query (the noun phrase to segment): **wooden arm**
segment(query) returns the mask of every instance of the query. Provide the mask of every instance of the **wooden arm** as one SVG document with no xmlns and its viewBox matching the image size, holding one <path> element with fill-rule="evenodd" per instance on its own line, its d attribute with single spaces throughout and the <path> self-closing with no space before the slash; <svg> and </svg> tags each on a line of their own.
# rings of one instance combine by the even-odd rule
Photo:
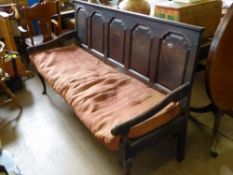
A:
<svg viewBox="0 0 233 175">
<path fill-rule="evenodd" d="M 27 48 L 27 52 L 28 54 L 32 54 L 34 52 L 50 49 L 55 47 L 60 46 L 67 40 L 72 39 L 74 39 L 76 35 L 76 31 L 74 30 L 63 34 L 56 38 L 57 39 L 51 40 L 49 41 L 36 46 L 30 47 Z"/>
<path fill-rule="evenodd" d="M 168 94 L 162 101 L 151 108 L 147 111 L 142 114 L 141 114 L 133 119 L 130 120 L 124 123 L 117 126 L 111 130 L 111 132 L 114 136 L 121 135 L 127 135 L 128 132 L 130 128 L 148 119 L 153 116 L 158 112 L 168 105 L 171 102 L 176 102 L 187 96 L 188 92 L 190 92 L 191 84 L 188 82 L 180 86 Z"/>
</svg>

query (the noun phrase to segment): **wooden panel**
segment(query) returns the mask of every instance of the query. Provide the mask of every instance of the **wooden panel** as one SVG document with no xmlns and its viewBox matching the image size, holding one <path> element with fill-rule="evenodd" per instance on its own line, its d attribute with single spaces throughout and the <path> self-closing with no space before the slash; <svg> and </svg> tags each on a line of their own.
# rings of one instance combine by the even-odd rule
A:
<svg viewBox="0 0 233 175">
<path fill-rule="evenodd" d="M 149 75 L 149 71 L 151 48 L 151 33 L 148 27 L 144 26 L 137 26 L 133 32 L 132 36 L 132 40 L 131 55 L 129 63 L 129 68 L 143 75 L 148 77 Z"/>
<path fill-rule="evenodd" d="M 171 33 L 167 35 L 161 40 L 161 48 L 159 61 L 159 65 L 157 78 L 157 82 L 170 89 L 173 89 L 177 87 L 183 82 L 184 78 L 185 68 L 186 68 L 189 55 L 189 51 L 188 44 L 184 37 L 180 35 L 172 33 Z"/>
<path fill-rule="evenodd" d="M 91 48 L 92 48 L 102 53 L 104 52 L 104 21 L 101 15 L 102 14 L 96 13 L 92 16 L 91 21 L 91 31 L 92 29 L 91 33 L 92 37 L 91 35 Z"/>
<path fill-rule="evenodd" d="M 80 42 L 87 45 L 87 17 L 85 9 L 82 8 L 80 9 L 79 10 L 76 17 L 77 17 L 77 24 L 78 34 L 78 38 Z"/>
<path fill-rule="evenodd" d="M 125 33 L 125 27 L 123 21 L 119 19 L 115 19 L 110 23 L 109 42 L 109 57 L 120 63 L 123 63 L 124 61 L 124 51 Z"/>
</svg>

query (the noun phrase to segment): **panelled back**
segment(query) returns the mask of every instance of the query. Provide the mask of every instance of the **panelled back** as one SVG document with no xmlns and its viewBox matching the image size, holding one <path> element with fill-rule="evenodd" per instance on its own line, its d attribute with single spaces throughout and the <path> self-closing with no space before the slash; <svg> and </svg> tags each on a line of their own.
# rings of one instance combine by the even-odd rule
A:
<svg viewBox="0 0 233 175">
<path fill-rule="evenodd" d="M 106 7 L 91 4 L 78 0 L 74 0 L 76 12 L 76 20 L 77 40 L 83 47 L 92 51 L 108 63 L 120 66 L 123 71 L 138 78 L 148 84 L 166 91 L 172 90 L 187 81 L 191 81 L 193 76 L 193 71 L 195 64 L 200 37 L 203 29 L 199 27 L 178 23 L 163 20 L 133 13 L 110 9 Z"/>
</svg>

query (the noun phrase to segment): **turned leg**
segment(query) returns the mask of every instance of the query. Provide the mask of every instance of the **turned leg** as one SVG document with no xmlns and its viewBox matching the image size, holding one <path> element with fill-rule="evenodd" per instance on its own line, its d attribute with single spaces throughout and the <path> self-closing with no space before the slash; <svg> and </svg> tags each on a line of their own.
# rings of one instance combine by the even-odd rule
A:
<svg viewBox="0 0 233 175">
<path fill-rule="evenodd" d="M 47 93 L 45 80 L 44 79 L 41 75 L 42 74 L 38 73 L 39 78 L 43 86 L 43 89 L 42 94 L 46 94 Z"/>
<path fill-rule="evenodd" d="M 211 112 L 209 111 L 213 112 L 215 118 L 214 121 L 213 132 L 211 140 L 211 146 L 209 152 L 211 156 L 216 157 L 218 156 L 218 154 L 216 150 L 217 143 L 219 130 L 221 119 L 224 113 L 220 110 L 212 103 L 204 107 L 198 108 L 191 107 L 190 110 L 191 112 L 195 112 L 200 113 Z"/>
<path fill-rule="evenodd" d="M 217 157 L 218 155 L 217 151 L 216 150 L 217 142 L 218 138 L 219 128 L 222 116 L 223 116 L 223 112 L 218 109 L 217 108 L 214 112 L 215 118 L 214 123 L 213 134 L 211 140 L 211 144 L 210 153 L 213 157 Z"/>
</svg>

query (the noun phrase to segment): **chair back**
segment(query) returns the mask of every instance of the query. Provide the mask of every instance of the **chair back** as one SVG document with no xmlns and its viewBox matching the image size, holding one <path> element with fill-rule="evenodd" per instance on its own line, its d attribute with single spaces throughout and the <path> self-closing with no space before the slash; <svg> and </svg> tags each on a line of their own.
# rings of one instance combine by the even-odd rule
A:
<svg viewBox="0 0 233 175">
<path fill-rule="evenodd" d="M 22 17 L 21 21 L 24 27 L 28 30 L 28 34 L 30 38 L 32 44 L 34 47 L 34 40 L 33 36 L 37 35 L 37 33 L 41 34 L 43 37 L 43 41 L 41 42 L 45 42 L 51 40 L 53 31 L 52 30 L 52 22 L 51 18 L 52 16 L 56 16 L 58 20 L 57 23 L 58 27 L 57 32 L 60 33 L 61 29 L 61 23 L 60 10 L 59 1 L 57 0 L 52 2 L 47 2 L 36 4 L 30 7 L 26 6 L 23 6 L 21 10 L 21 17 Z"/>
<path fill-rule="evenodd" d="M 215 33 L 210 49 L 207 61 L 206 74 L 207 79 L 206 84 L 207 92 L 209 96 L 213 102 L 219 109 L 224 110 L 233 110 L 233 3 L 224 16 L 219 25 Z"/>
</svg>

